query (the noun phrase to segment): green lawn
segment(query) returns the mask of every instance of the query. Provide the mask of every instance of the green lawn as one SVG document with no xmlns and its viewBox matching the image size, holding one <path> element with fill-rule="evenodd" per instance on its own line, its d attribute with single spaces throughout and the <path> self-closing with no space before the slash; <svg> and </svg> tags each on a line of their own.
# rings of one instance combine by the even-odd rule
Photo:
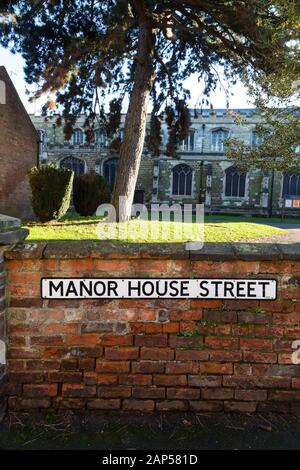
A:
<svg viewBox="0 0 300 470">
<path fill-rule="evenodd" d="M 136 220 L 132 220 L 125 224 L 99 224 L 101 219 L 98 217 L 85 217 L 67 216 L 62 221 L 48 224 L 34 223 L 30 223 L 25 226 L 31 230 L 27 240 L 31 242 L 39 242 L 61 240 L 93 240 L 106 239 L 133 242 L 168 242 L 193 241 L 202 241 L 202 228 L 200 224 L 181 224 L 174 222 L 161 222 L 163 221 L 152 222 Z M 271 219 L 262 218 L 218 216 L 206 216 L 205 220 L 204 233 L 206 242 L 220 242 L 243 241 L 267 237 L 271 237 L 285 233 L 282 229 L 268 225 Z M 278 222 L 280 221 L 272 218 L 272 222 Z"/>
</svg>

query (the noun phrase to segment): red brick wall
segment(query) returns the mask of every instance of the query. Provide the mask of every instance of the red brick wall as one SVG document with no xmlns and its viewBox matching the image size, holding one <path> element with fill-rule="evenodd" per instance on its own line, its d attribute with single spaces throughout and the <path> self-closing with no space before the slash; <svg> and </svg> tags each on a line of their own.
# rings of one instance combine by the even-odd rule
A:
<svg viewBox="0 0 300 470">
<path fill-rule="evenodd" d="M 64 248 L 57 250 L 43 246 L 7 254 L 9 308 L 7 312 L 8 337 L 9 407 L 13 409 L 51 408 L 157 411 L 176 410 L 215 411 L 219 410 L 248 412 L 277 410 L 298 413 L 300 409 L 300 366 L 292 363 L 292 341 L 300 338 L 300 288 L 296 286 L 300 275 L 300 260 L 243 260 L 238 257 L 232 261 L 191 259 L 154 259 L 146 255 L 107 255 L 117 259 L 101 259 L 101 253 L 90 251 L 72 257 Z M 278 301 L 156 300 L 40 300 L 40 280 L 42 276 L 157 277 L 276 277 L 279 283 Z"/>
<path fill-rule="evenodd" d="M 0 67 L 0 80 L 5 82 L 6 88 L 6 104 L 0 104 L 0 213 L 22 218 L 32 217 L 31 202 L 31 194 L 28 182 L 27 173 L 29 169 L 37 164 L 37 141 L 36 132 L 27 113 L 23 106 L 11 81 L 4 67 Z"/>
</svg>

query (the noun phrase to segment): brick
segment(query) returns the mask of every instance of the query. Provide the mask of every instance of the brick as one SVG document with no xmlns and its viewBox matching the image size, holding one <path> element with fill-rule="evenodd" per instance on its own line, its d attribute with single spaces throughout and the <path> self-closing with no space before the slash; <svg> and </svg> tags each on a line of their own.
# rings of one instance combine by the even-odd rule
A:
<svg viewBox="0 0 300 470">
<path fill-rule="evenodd" d="M 289 376 L 287 377 L 296 376 L 300 376 L 300 365 L 275 364 L 270 365 L 266 364 L 256 364 L 258 365 L 253 365 L 253 375 L 273 376 L 277 377 L 278 376 Z"/>
<path fill-rule="evenodd" d="M 231 350 L 238 349 L 239 345 L 239 340 L 235 338 L 226 338 L 214 336 L 207 336 L 205 339 L 205 345 L 213 349 L 227 349 Z"/>
<path fill-rule="evenodd" d="M 111 410 L 117 410 L 121 408 L 121 400 L 119 399 L 101 399 L 97 398 L 99 399 L 88 400 L 87 404 L 87 408 L 90 409 Z"/>
<path fill-rule="evenodd" d="M 155 407 L 155 403 L 154 400 L 138 400 L 134 399 L 128 400 L 130 399 L 125 399 L 123 402 L 123 410 L 134 411 L 143 411 L 141 412 L 153 411 Z"/>
<path fill-rule="evenodd" d="M 225 411 L 234 412 L 249 413 L 253 413 L 255 412 L 257 408 L 257 404 L 254 402 L 239 402 L 235 401 L 231 402 L 230 401 L 228 402 L 224 402 L 224 409 Z"/>
<path fill-rule="evenodd" d="M 64 397 L 72 397 L 76 398 L 87 397 L 92 397 L 96 396 L 96 386 L 87 385 L 81 384 L 63 384 L 62 391 L 63 398 Z"/>
<path fill-rule="evenodd" d="M 198 335 L 193 337 L 175 336 L 171 335 L 169 339 L 169 346 L 176 349 L 179 348 L 194 348 L 201 347 L 203 344 L 203 337 Z"/>
<path fill-rule="evenodd" d="M 209 356 L 210 360 L 217 362 L 238 362 L 242 361 L 243 357 L 243 353 L 240 351 L 226 351 L 220 350 L 222 351 L 210 351 Z"/>
<path fill-rule="evenodd" d="M 29 398 L 38 398 L 49 397 L 53 397 L 57 395 L 57 384 L 41 385 L 26 385 L 25 383 L 23 391 L 24 393 L 24 397 Z"/>
<path fill-rule="evenodd" d="M 134 340 L 136 346 L 155 347 L 166 347 L 168 343 L 168 340 L 167 335 L 149 335 L 151 336 L 143 335 L 135 335 Z"/>
<path fill-rule="evenodd" d="M 299 402 L 300 400 L 300 391 L 296 390 L 277 390 L 273 391 L 270 391 L 269 394 L 268 399 L 272 401 L 272 400 L 277 401 L 288 401 Z"/>
<path fill-rule="evenodd" d="M 200 401 L 190 401 L 189 404 L 190 408 L 192 411 L 201 412 L 219 412 L 223 410 L 223 402 L 221 401 L 206 401 L 202 400 Z"/>
<path fill-rule="evenodd" d="M 44 381 L 44 373 L 42 372 L 27 372 L 29 373 L 21 372 L 10 372 L 9 375 L 9 380 L 14 383 L 26 383 L 30 384 L 31 383 L 40 383 Z"/>
<path fill-rule="evenodd" d="M 187 410 L 188 406 L 188 405 L 185 401 L 181 400 L 166 400 L 164 401 L 157 401 L 156 404 L 156 409 L 159 411 L 183 411 Z"/>
<path fill-rule="evenodd" d="M 61 370 L 77 370 L 78 364 L 77 359 L 63 359 L 61 362 Z"/>
<path fill-rule="evenodd" d="M 93 358 L 80 358 L 78 362 L 78 368 L 84 370 L 89 371 L 93 371 L 95 368 L 95 359 Z"/>
<path fill-rule="evenodd" d="M 142 399 L 164 399 L 165 397 L 165 388 L 152 386 L 153 387 L 141 387 L 133 388 L 132 393 L 133 398 Z"/>
<path fill-rule="evenodd" d="M 51 404 L 49 399 L 33 399 L 35 398 L 29 399 L 30 398 L 26 399 L 23 399 L 20 404 L 21 408 L 24 409 L 28 410 L 31 409 L 45 409 L 50 408 L 50 406 Z"/>
<path fill-rule="evenodd" d="M 235 390 L 235 399 L 238 401 L 262 401 L 267 400 L 267 391 L 261 390 Z"/>
<path fill-rule="evenodd" d="M 119 376 L 119 382 L 120 384 L 129 385 L 141 385 L 139 386 L 147 385 L 151 385 L 152 383 L 152 376 L 148 374 L 149 375 L 137 374 L 131 374 L 125 375 L 127 374 L 123 374 Z"/>
<path fill-rule="evenodd" d="M 154 348 L 141 347 L 140 354 L 141 359 L 164 361 L 167 360 L 173 360 L 174 358 L 174 352 L 172 349 L 168 348 Z"/>
<path fill-rule="evenodd" d="M 277 361 L 277 354 L 275 353 L 267 353 L 259 352 L 245 351 L 244 354 L 244 361 L 246 362 L 259 363 L 276 363 Z"/>
<path fill-rule="evenodd" d="M 248 350 L 252 351 L 253 350 L 272 351 L 273 345 L 273 343 L 271 339 L 265 339 L 245 338 L 241 338 L 240 341 L 240 348 L 243 350 Z"/>
<path fill-rule="evenodd" d="M 106 374 L 109 373 L 128 373 L 130 369 L 130 363 L 125 361 L 108 361 L 96 360 L 96 371 L 99 372 Z"/>
<path fill-rule="evenodd" d="M 85 372 L 83 376 L 83 380 L 84 384 L 89 385 L 95 385 L 97 384 L 97 380 L 98 378 L 97 373 L 93 372 Z"/>
<path fill-rule="evenodd" d="M 232 374 L 233 372 L 233 365 L 230 363 L 219 363 L 208 362 L 204 363 L 200 363 L 200 372 L 203 374 Z"/>
<path fill-rule="evenodd" d="M 116 375 L 108 375 L 102 374 L 97 376 L 97 381 L 98 385 L 116 385 L 118 382 L 118 376 Z"/>
<path fill-rule="evenodd" d="M 60 399 L 58 403 L 59 408 L 63 409 L 72 410 L 77 410 L 84 409 L 85 405 L 85 400 L 83 399 L 73 398 L 61 399 L 61 396 Z"/>
<path fill-rule="evenodd" d="M 112 332 L 114 329 L 114 322 L 110 321 L 104 321 L 100 322 L 91 322 L 84 324 L 81 325 L 81 333 L 95 333 Z"/>
<path fill-rule="evenodd" d="M 272 320 L 272 316 L 270 313 L 266 312 L 258 312 L 260 313 L 252 312 L 239 312 L 238 315 L 238 322 L 242 323 L 259 324 L 270 324 L 271 320 Z"/>
<path fill-rule="evenodd" d="M 237 312 L 233 311 L 219 310 L 205 310 L 204 313 L 204 320 L 215 323 L 219 322 L 222 323 L 236 323 L 237 321 Z"/>
<path fill-rule="evenodd" d="M 176 357 L 175 355 L 176 360 L 181 361 L 204 361 L 208 360 L 209 356 L 209 354 L 207 351 L 194 349 L 189 349 L 191 350 L 176 350 Z"/>
<path fill-rule="evenodd" d="M 207 388 L 206 390 L 204 387 L 201 391 L 201 399 L 206 400 L 229 400 L 234 398 L 234 390 L 230 389 L 218 388 Z"/>
<path fill-rule="evenodd" d="M 128 360 L 137 359 L 139 355 L 139 348 L 135 347 L 122 347 L 118 348 L 114 347 L 105 347 L 105 356 L 107 359 L 114 360 Z"/>
<path fill-rule="evenodd" d="M 280 388 L 290 388 L 291 383 L 291 379 L 287 377 L 280 377 L 246 376 L 223 376 L 223 387 L 240 388 L 275 388 L 273 389 Z"/>
<path fill-rule="evenodd" d="M 121 335 L 116 336 L 114 335 L 104 335 L 106 336 L 102 336 L 99 340 L 99 343 L 104 346 L 132 346 L 133 344 L 133 335 L 119 336 Z"/>
<path fill-rule="evenodd" d="M 234 366 L 234 374 L 239 376 L 243 376 L 252 375 L 253 370 L 252 368 L 252 364 L 242 363 L 235 363 Z"/>
<path fill-rule="evenodd" d="M 300 379 L 299 377 L 297 378 L 292 378 L 292 388 L 300 388 Z"/>
<path fill-rule="evenodd" d="M 52 371 L 48 372 L 48 378 L 49 382 L 56 382 L 73 383 L 77 383 L 81 382 L 82 376 L 82 372 L 72 371 L 74 372 L 50 372 Z"/>
<path fill-rule="evenodd" d="M 180 327 L 179 323 L 176 323 L 172 322 L 174 323 L 170 323 L 164 324 L 162 326 L 162 332 L 164 333 L 175 334 L 179 332 L 180 328 Z"/>
<path fill-rule="evenodd" d="M 220 387 L 222 382 L 222 377 L 220 376 L 209 376 L 193 375 L 189 375 L 188 378 L 188 385 L 192 387 Z"/>
<path fill-rule="evenodd" d="M 131 396 L 131 389 L 130 387 L 118 386 L 112 387 L 114 386 L 98 386 L 98 397 L 103 398 L 127 398 Z"/>
<path fill-rule="evenodd" d="M 139 362 L 132 362 L 131 366 L 132 368 L 132 373 L 135 374 L 139 373 L 144 374 L 158 374 L 163 373 L 165 368 L 165 364 L 161 362 L 152 361 L 154 362 L 146 361 L 141 361 Z"/>
<path fill-rule="evenodd" d="M 187 385 L 187 379 L 186 375 L 154 375 L 153 378 L 153 383 L 154 385 L 167 386 L 183 386 Z"/>
<path fill-rule="evenodd" d="M 192 321 L 200 321 L 203 317 L 202 312 L 203 311 L 199 309 L 197 309 L 192 310 L 183 311 L 179 310 L 171 310 L 169 315 L 171 321 L 185 321 L 183 320 Z"/>
<path fill-rule="evenodd" d="M 193 362 L 171 362 L 166 364 L 166 374 L 195 374 L 199 372 L 199 366 L 197 363 Z"/>
<path fill-rule="evenodd" d="M 200 391 L 199 389 L 185 388 L 167 388 L 167 398 L 169 399 L 190 400 L 188 399 L 195 400 L 196 400 L 200 398 Z"/>
</svg>

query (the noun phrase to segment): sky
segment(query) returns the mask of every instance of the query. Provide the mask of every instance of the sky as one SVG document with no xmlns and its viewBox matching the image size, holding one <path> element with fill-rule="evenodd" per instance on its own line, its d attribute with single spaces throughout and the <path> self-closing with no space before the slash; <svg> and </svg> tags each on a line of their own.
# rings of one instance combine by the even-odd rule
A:
<svg viewBox="0 0 300 470">
<path fill-rule="evenodd" d="M 13 82 L 24 105 L 29 113 L 40 113 L 43 100 L 32 103 L 29 102 L 29 96 L 26 92 L 26 86 L 23 69 L 24 65 L 23 58 L 19 55 L 10 53 L 7 49 L 0 47 L 0 64 L 5 66 Z M 231 95 L 229 101 L 230 108 L 235 109 L 249 108 L 253 106 L 242 83 L 239 82 L 231 88 Z M 200 107 L 198 102 L 202 87 L 198 82 L 197 77 L 190 77 L 185 83 L 186 88 L 190 89 L 191 95 L 191 99 L 189 105 L 191 108 Z M 224 92 L 222 89 L 218 89 L 210 96 L 210 101 L 214 108 L 226 108 L 226 97 Z"/>
</svg>

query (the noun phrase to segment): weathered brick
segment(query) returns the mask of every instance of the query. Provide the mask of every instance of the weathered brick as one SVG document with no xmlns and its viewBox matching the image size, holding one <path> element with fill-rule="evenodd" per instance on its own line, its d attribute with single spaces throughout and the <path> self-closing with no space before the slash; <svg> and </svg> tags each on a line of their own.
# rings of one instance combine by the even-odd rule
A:
<svg viewBox="0 0 300 470">
<path fill-rule="evenodd" d="M 273 343 L 271 339 L 265 339 L 245 338 L 241 338 L 240 341 L 240 346 L 242 350 L 248 350 L 253 351 L 257 350 L 268 351 L 272 351 L 273 347 Z"/>
<path fill-rule="evenodd" d="M 226 402 L 225 400 L 224 405 L 224 411 L 235 412 L 249 413 L 253 413 L 256 411 L 257 405 L 255 402 L 246 402 L 230 401 Z"/>
<path fill-rule="evenodd" d="M 165 397 L 165 388 L 152 386 L 153 387 L 141 387 L 133 388 L 132 390 L 132 394 L 133 398 L 142 399 L 164 399 Z"/>
<path fill-rule="evenodd" d="M 177 336 L 171 335 L 169 339 L 169 344 L 171 348 L 194 348 L 201 347 L 203 344 L 203 336 L 198 336 L 198 335 L 193 337 Z"/>
<path fill-rule="evenodd" d="M 192 349 L 186 350 L 182 350 L 178 349 L 180 350 L 176 350 L 176 355 L 175 359 L 179 361 L 204 361 L 208 360 L 209 356 L 209 354 L 207 351 L 203 350 Z"/>
<path fill-rule="evenodd" d="M 204 362 L 200 364 L 200 372 L 203 374 L 232 374 L 233 372 L 233 365 L 230 363 L 222 363 Z"/>
<path fill-rule="evenodd" d="M 137 359 L 139 355 L 139 348 L 135 347 L 105 347 L 105 356 L 107 359 L 114 360 L 128 360 Z"/>
<path fill-rule="evenodd" d="M 183 411 L 188 409 L 188 405 L 185 401 L 181 400 L 167 400 L 163 401 L 160 401 L 156 402 L 156 409 L 159 411 Z"/>
<path fill-rule="evenodd" d="M 98 389 L 98 397 L 103 398 L 127 398 L 131 396 L 131 389 L 130 387 L 118 386 L 99 386 Z"/>
<path fill-rule="evenodd" d="M 237 313 L 236 311 L 216 310 L 205 310 L 204 313 L 204 320 L 215 323 L 215 322 L 226 323 L 236 323 L 237 321 Z"/>
<path fill-rule="evenodd" d="M 174 358 L 174 352 L 172 349 L 168 348 L 154 348 L 156 347 L 149 348 L 145 347 L 141 347 L 140 354 L 141 359 L 146 360 L 153 360 L 164 361 L 173 360 Z"/>
<path fill-rule="evenodd" d="M 168 339 L 166 334 L 164 335 L 149 335 L 151 336 L 143 335 L 135 335 L 135 340 L 134 338 L 135 344 L 136 346 L 155 347 L 166 347 L 168 342 Z"/>
<path fill-rule="evenodd" d="M 187 385 L 187 379 L 186 375 L 154 375 L 153 378 L 153 383 L 154 385 L 167 386 L 183 386 Z"/>
<path fill-rule="evenodd" d="M 155 401 L 153 400 L 140 400 L 134 399 L 128 400 L 130 399 L 125 399 L 123 402 L 123 406 L 121 407 L 125 410 L 132 411 L 144 411 L 142 412 L 149 411 L 153 411 L 155 407 Z"/>
<path fill-rule="evenodd" d="M 76 398 L 87 397 L 92 397 L 96 396 L 97 392 L 96 390 L 96 386 L 92 385 L 78 384 L 63 384 L 62 391 L 63 398 L 64 397 L 72 397 Z"/>
<path fill-rule="evenodd" d="M 131 365 L 132 369 L 132 373 L 137 374 L 137 373 L 146 374 L 158 374 L 163 373 L 165 368 L 165 364 L 163 362 L 149 361 L 142 361 L 138 362 L 132 362 Z"/>
<path fill-rule="evenodd" d="M 207 336 L 205 339 L 205 345 L 213 349 L 226 349 L 233 350 L 238 349 L 239 345 L 239 340 L 235 338 L 228 338 L 213 336 Z"/>
<path fill-rule="evenodd" d="M 96 371 L 99 372 L 106 374 L 113 373 L 128 373 L 130 369 L 130 362 L 124 361 L 108 361 L 96 360 Z"/>
<path fill-rule="evenodd" d="M 261 390 L 235 390 L 235 399 L 238 401 L 262 401 L 267 400 L 267 391 Z"/>
<path fill-rule="evenodd" d="M 253 351 L 244 351 L 244 361 L 246 362 L 259 363 L 276 363 L 277 361 L 277 354 L 275 353 L 251 352 Z"/>
<path fill-rule="evenodd" d="M 24 397 L 29 398 L 53 397 L 57 395 L 57 384 L 39 385 L 26 385 L 25 383 L 23 391 L 24 393 Z"/>
<path fill-rule="evenodd" d="M 169 374 L 195 374 L 199 372 L 199 367 L 198 363 L 192 362 L 170 362 L 166 364 L 166 373 Z"/>
<path fill-rule="evenodd" d="M 221 387 L 222 380 L 222 376 L 213 376 L 189 375 L 188 378 L 188 382 L 189 386 L 194 387 Z"/>
<path fill-rule="evenodd" d="M 147 385 L 151 385 L 152 383 L 152 376 L 148 374 L 147 375 L 139 374 L 123 374 L 119 376 L 119 382 L 120 384 L 129 385 L 141 385 L 139 386 Z"/>
<path fill-rule="evenodd" d="M 201 391 L 201 399 L 206 400 L 230 400 L 234 398 L 234 391 L 233 389 L 215 388 L 203 388 Z"/>
<path fill-rule="evenodd" d="M 110 410 L 116 410 L 120 409 L 121 405 L 121 400 L 119 399 L 98 399 L 100 398 L 96 399 L 88 400 L 87 404 L 87 408 L 89 409 Z"/>
<path fill-rule="evenodd" d="M 187 388 L 167 388 L 167 398 L 169 399 L 173 399 L 178 400 L 176 399 L 183 400 L 196 400 L 200 398 L 200 391 L 199 389 Z"/>
</svg>

